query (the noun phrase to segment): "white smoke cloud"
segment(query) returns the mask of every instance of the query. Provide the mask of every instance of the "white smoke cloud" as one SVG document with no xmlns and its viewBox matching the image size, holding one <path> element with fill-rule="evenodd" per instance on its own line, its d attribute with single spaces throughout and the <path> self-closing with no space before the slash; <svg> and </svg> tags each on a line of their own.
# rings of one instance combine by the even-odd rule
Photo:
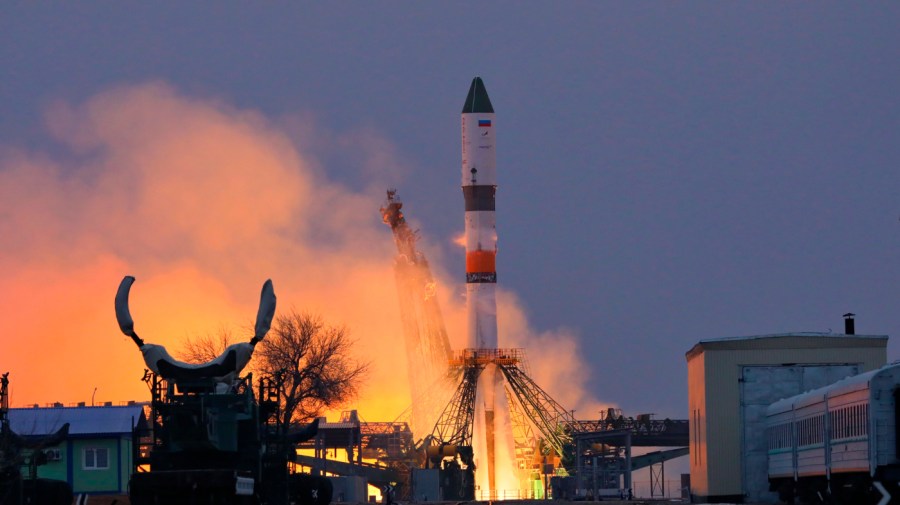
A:
<svg viewBox="0 0 900 505">
<path fill-rule="evenodd" d="M 116 327 L 112 302 L 119 280 L 128 273 L 138 277 L 131 296 L 137 332 L 148 341 L 177 349 L 186 336 L 214 332 L 224 324 L 239 328 L 254 318 L 261 282 L 272 277 L 282 310 L 290 306 L 322 314 L 329 323 L 346 325 L 357 342 L 358 357 L 373 362 L 372 375 L 356 404 L 370 421 L 388 419 L 408 406 L 405 356 L 392 267 L 395 251 L 389 229 L 377 217 L 383 193 L 405 170 L 396 148 L 372 129 L 333 133 L 317 128 L 313 117 L 271 118 L 215 100 L 185 96 L 165 83 L 153 82 L 107 90 L 80 104 L 56 103 L 46 113 L 47 132 L 59 148 L 52 153 L 0 146 L 0 232 L 8 244 L 0 252 L 0 303 L 6 315 L 0 320 L 1 348 L 18 404 L 85 401 L 96 386 L 98 400 L 145 399 L 149 394 L 139 379 L 144 369 L 138 352 Z M 520 305 L 511 293 L 500 294 L 500 340 L 529 348 L 534 379 L 566 405 L 590 404 L 582 390 L 585 365 L 571 332 L 539 333 L 530 329 Z M 449 334 L 457 341 L 464 324 L 464 302 L 443 272 L 459 270 L 450 265 L 434 266 Z M 330 149 L 360 166 L 352 185 L 331 174 L 321 155 Z M 551 361 L 535 349 L 553 348 Z"/>
</svg>

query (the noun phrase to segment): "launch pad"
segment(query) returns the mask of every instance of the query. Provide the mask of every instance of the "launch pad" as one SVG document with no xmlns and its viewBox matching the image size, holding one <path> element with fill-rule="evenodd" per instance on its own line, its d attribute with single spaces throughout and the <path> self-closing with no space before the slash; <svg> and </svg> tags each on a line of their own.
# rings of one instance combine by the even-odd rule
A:
<svg viewBox="0 0 900 505">
<path fill-rule="evenodd" d="M 439 470 L 442 500 L 491 500 L 526 496 L 506 496 L 505 491 L 520 492 L 525 480 L 544 479 L 543 490 L 556 470 L 578 472 L 580 481 L 569 486 L 584 491 L 589 488 L 583 478 L 588 468 L 595 474 L 593 496 L 597 496 L 597 472 L 601 469 L 602 487 L 626 474 L 625 482 L 630 488 L 630 472 L 636 468 L 630 456 L 631 445 L 688 445 L 687 421 L 679 426 L 677 437 L 651 437 L 642 443 L 644 435 L 672 433 L 672 422 L 627 419 L 611 410 L 597 421 L 580 421 L 548 394 L 529 376 L 524 349 L 498 346 L 496 287 L 497 230 L 495 217 L 497 180 L 495 142 L 496 125 L 494 110 L 480 77 L 472 81 L 461 115 L 462 161 L 462 187 L 465 204 L 466 349 L 452 351 L 435 294 L 435 283 L 425 256 L 416 247 L 418 232 L 410 229 L 401 210 L 402 204 L 394 189 L 387 191 L 387 200 L 381 210 L 383 221 L 391 227 L 398 251 L 394 266 L 404 332 L 413 405 L 411 409 L 414 433 L 429 433 L 422 441 L 426 468 Z M 677 457 L 674 451 L 655 459 Z M 476 483 L 476 464 L 480 475 Z"/>
<path fill-rule="evenodd" d="M 688 443 L 688 422 L 681 420 L 653 420 L 648 416 L 626 417 L 615 409 L 610 409 L 594 420 L 579 420 L 545 391 L 530 377 L 525 350 L 520 348 L 469 348 L 452 351 L 435 293 L 435 284 L 427 259 L 417 248 L 418 233 L 410 229 L 401 210 L 403 205 L 395 190 L 389 190 L 381 211 L 384 222 L 392 228 L 398 252 L 395 262 L 395 272 L 406 346 L 410 386 L 413 402 L 407 413 L 413 434 L 429 433 L 416 444 L 425 452 L 424 466 L 440 472 L 442 499 L 498 499 L 497 490 L 481 490 L 476 497 L 474 432 L 478 379 L 487 367 L 495 367 L 504 381 L 504 391 L 514 446 L 515 469 L 524 480 L 539 477 L 538 490 L 528 489 L 514 497 L 531 498 L 551 487 L 550 480 L 568 483 L 553 487 L 557 496 L 577 492 L 594 496 L 611 483 L 621 481 L 627 489 L 632 471 L 654 465 L 683 454 Z M 646 457 L 631 457 L 631 447 L 679 447 Z M 398 497 L 404 497 L 410 486 L 399 485 Z M 567 469 L 578 477 L 554 477 Z"/>
</svg>

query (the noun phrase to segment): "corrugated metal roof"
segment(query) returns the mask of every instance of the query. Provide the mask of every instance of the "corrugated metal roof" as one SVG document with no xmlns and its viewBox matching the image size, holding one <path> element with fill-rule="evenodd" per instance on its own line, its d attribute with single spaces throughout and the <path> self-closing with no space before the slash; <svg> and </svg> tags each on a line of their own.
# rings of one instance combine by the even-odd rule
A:
<svg viewBox="0 0 900 505">
<path fill-rule="evenodd" d="M 701 340 L 690 349 L 686 354 L 688 360 L 697 355 L 704 350 L 718 350 L 757 349 L 771 346 L 778 348 L 782 346 L 782 342 L 793 338 L 796 342 L 806 342 L 802 347 L 818 347 L 826 340 L 830 346 L 845 347 L 881 347 L 887 345 L 888 335 L 868 335 L 813 332 L 795 332 L 789 333 L 772 334 L 749 336 L 727 337 Z"/>
<path fill-rule="evenodd" d="M 708 343 L 766 339 L 771 338 L 794 337 L 814 337 L 837 338 L 860 339 L 887 339 L 887 335 L 875 335 L 843 334 L 824 332 L 796 332 L 792 333 L 784 333 L 748 336 L 725 337 L 701 340 L 699 343 Z"/>
<path fill-rule="evenodd" d="M 140 404 L 126 406 L 68 407 L 44 408 L 10 408 L 8 415 L 11 428 L 20 435 L 44 435 L 56 432 L 64 423 L 70 423 L 69 434 L 76 435 L 132 433 L 132 425 L 143 421 L 143 408 Z"/>
</svg>

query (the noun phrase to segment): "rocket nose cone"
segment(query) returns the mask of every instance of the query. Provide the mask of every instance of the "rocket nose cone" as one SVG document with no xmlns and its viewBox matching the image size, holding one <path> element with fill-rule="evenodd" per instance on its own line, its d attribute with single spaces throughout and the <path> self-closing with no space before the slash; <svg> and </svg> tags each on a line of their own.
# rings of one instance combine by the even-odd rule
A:
<svg viewBox="0 0 900 505">
<path fill-rule="evenodd" d="M 472 82 L 463 108 L 462 113 L 493 113 L 494 111 L 483 82 L 480 77 L 475 77 Z"/>
</svg>

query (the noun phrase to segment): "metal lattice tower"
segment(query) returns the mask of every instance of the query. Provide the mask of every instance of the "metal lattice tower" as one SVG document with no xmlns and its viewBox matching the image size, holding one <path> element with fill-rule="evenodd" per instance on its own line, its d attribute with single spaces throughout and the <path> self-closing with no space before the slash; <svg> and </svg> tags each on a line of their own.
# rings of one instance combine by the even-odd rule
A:
<svg viewBox="0 0 900 505">
<path fill-rule="evenodd" d="M 516 364 L 500 365 L 500 367 L 525 416 L 530 420 L 542 436 L 559 455 L 563 454 L 564 446 L 571 443 L 571 434 L 573 427 L 577 425 L 576 421 L 572 413 L 564 408 L 542 389 L 525 373 Z"/>
<path fill-rule="evenodd" d="M 442 445 L 471 446 L 472 442 L 477 382 L 479 377 L 485 366 L 474 361 L 465 365 L 460 369 L 458 386 L 453 396 L 435 424 L 431 439 L 438 442 Z"/>
<path fill-rule="evenodd" d="M 398 252 L 394 268 L 407 356 L 408 377 L 413 401 L 410 416 L 410 424 L 413 432 L 420 436 L 431 429 L 439 415 L 448 394 L 447 365 L 451 350 L 449 339 L 435 292 L 436 287 L 427 258 L 417 249 L 418 233 L 410 229 L 401 210 L 403 204 L 397 196 L 395 189 L 387 190 L 387 198 L 380 210 L 384 222 L 391 227 Z"/>
<path fill-rule="evenodd" d="M 477 381 L 482 370 L 489 364 L 495 364 L 506 378 L 506 395 L 514 431 L 514 437 L 519 468 L 524 469 L 530 465 L 536 443 L 534 432 L 539 432 L 548 445 L 558 454 L 563 454 L 564 446 L 571 443 L 570 433 L 578 426 L 571 412 L 566 410 L 530 378 L 519 366 L 524 363 L 524 349 L 466 349 L 453 355 L 449 365 L 459 373 L 458 386 L 452 399 L 446 406 L 432 432 L 430 444 L 438 446 L 450 445 L 461 446 L 471 446 Z"/>
</svg>

